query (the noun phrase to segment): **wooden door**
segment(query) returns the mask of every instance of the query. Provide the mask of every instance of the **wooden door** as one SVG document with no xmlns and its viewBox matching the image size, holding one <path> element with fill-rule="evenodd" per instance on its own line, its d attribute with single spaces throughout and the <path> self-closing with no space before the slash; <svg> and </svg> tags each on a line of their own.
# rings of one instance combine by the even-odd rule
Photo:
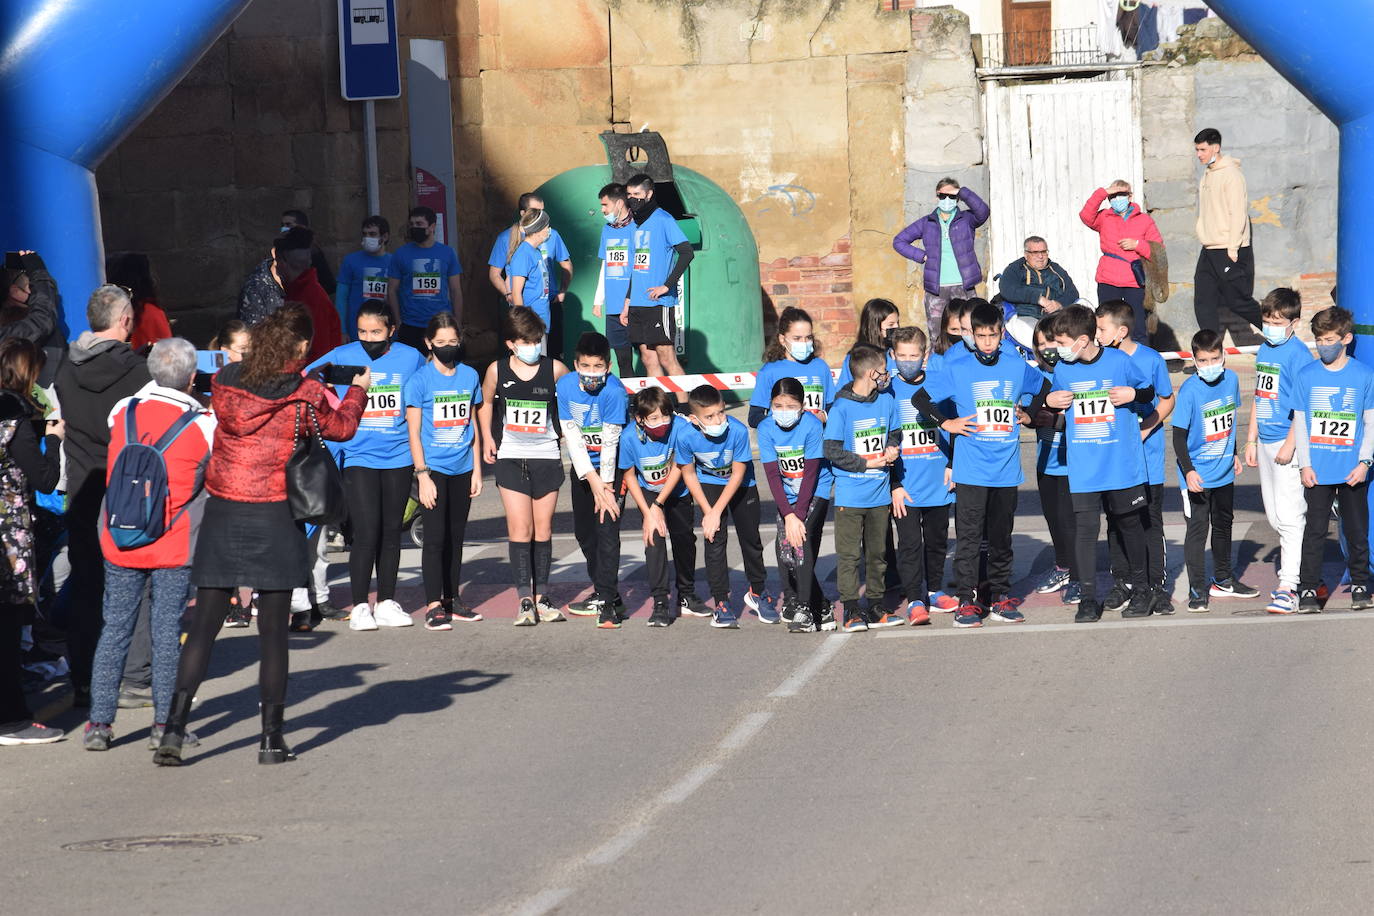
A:
<svg viewBox="0 0 1374 916">
<path fill-rule="evenodd" d="M 1002 0 L 1004 56 L 1003 66 L 1020 66 L 1052 63 L 1051 33 L 1051 0 Z"/>
</svg>

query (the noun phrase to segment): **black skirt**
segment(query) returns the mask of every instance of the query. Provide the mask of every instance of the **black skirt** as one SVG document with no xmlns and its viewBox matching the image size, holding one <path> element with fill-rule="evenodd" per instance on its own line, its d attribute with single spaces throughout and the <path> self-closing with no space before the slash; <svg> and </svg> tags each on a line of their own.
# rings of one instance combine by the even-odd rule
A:
<svg viewBox="0 0 1374 916">
<path fill-rule="evenodd" d="M 192 583 L 198 587 L 227 588 L 246 586 L 265 591 L 287 590 L 305 586 L 314 559 L 303 526 L 292 518 L 288 502 L 249 503 L 227 500 L 211 495 L 207 501 L 198 536 L 192 571 Z"/>
</svg>

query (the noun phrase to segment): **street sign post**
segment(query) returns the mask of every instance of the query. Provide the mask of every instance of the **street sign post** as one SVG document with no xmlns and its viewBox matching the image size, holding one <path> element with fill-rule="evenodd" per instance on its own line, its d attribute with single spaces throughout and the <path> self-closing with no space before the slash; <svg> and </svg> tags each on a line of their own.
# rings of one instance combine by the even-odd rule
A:
<svg viewBox="0 0 1374 916">
<path fill-rule="evenodd" d="M 343 99 L 354 101 L 398 98 L 401 94 L 398 37 L 395 16 L 395 0 L 339 0 L 339 29 L 341 86 Z"/>
</svg>

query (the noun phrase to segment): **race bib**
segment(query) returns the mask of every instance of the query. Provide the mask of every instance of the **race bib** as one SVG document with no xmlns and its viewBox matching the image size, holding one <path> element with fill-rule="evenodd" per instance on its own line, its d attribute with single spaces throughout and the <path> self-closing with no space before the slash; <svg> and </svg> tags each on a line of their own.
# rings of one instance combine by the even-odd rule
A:
<svg viewBox="0 0 1374 916">
<path fill-rule="evenodd" d="M 603 429 L 602 425 L 593 427 L 581 427 L 581 432 L 585 446 L 589 453 L 596 455 L 600 453 L 602 449 L 603 441 L 602 437 Z"/>
<path fill-rule="evenodd" d="M 814 414 L 818 414 L 824 410 L 824 387 L 818 384 L 803 384 L 804 393 L 803 404 L 804 409 Z"/>
<path fill-rule="evenodd" d="M 934 454 L 939 451 L 937 424 L 930 421 L 917 420 L 903 423 L 902 432 L 901 454 L 905 457 L 915 457 Z"/>
<path fill-rule="evenodd" d="M 606 256 L 605 261 L 607 268 L 620 273 L 627 269 L 629 265 L 629 249 L 627 245 L 618 245 L 612 246 L 608 245 L 606 249 Z"/>
<path fill-rule="evenodd" d="M 1203 423 L 1204 441 L 1209 442 L 1215 442 L 1225 440 L 1232 434 L 1235 418 L 1235 405 L 1223 405 L 1203 410 Z"/>
<path fill-rule="evenodd" d="M 367 403 L 362 418 L 362 422 L 387 423 L 401 417 L 400 386 L 396 384 L 389 385 L 374 385 L 368 388 Z"/>
<path fill-rule="evenodd" d="M 1355 443 L 1356 414 L 1349 412 L 1345 412 L 1316 410 L 1312 412 L 1310 439 L 1310 443 L 1342 447 L 1353 447 Z"/>
<path fill-rule="evenodd" d="M 1074 392 L 1074 424 L 1088 424 L 1111 423 L 1115 421 L 1115 408 L 1110 399 L 1109 390 L 1094 390 L 1090 391 Z"/>
<path fill-rule="evenodd" d="M 650 250 L 647 248 L 636 248 L 634 252 L 634 260 L 633 269 L 636 271 L 648 271 L 650 268 Z"/>
<path fill-rule="evenodd" d="M 508 399 L 506 403 L 504 414 L 504 429 L 510 432 L 541 435 L 547 432 L 548 401 L 531 401 Z"/>
<path fill-rule="evenodd" d="M 980 399 L 975 401 L 976 422 L 978 434 L 1004 436 L 1011 433 L 1015 424 L 1015 413 L 1013 401 L 998 399 Z"/>
<path fill-rule="evenodd" d="M 641 474 L 646 484 L 652 487 L 661 487 L 669 475 L 670 471 L 670 465 L 667 454 L 651 462 L 647 462 L 641 465 Z"/>
<path fill-rule="evenodd" d="M 784 480 L 799 484 L 804 475 L 805 463 L 804 447 L 799 447 L 777 449 L 779 471 Z"/>
<path fill-rule="evenodd" d="M 435 395 L 432 408 L 432 416 L 433 426 L 437 429 L 452 429 L 466 426 L 470 423 L 471 393 L 446 393 Z"/>
<path fill-rule="evenodd" d="M 378 275 L 364 278 L 362 287 L 364 300 L 382 300 L 386 298 L 388 286 L 388 281 L 386 277 Z"/>
<path fill-rule="evenodd" d="M 1273 400 L 1279 397 L 1279 380 L 1280 366 L 1273 364 L 1262 363 L 1256 362 L 1255 397 Z"/>
<path fill-rule="evenodd" d="M 866 460 L 881 457 L 884 451 L 887 434 L 886 426 L 878 419 L 864 421 L 856 425 L 853 436 L 853 451 L 861 458 Z"/>
<path fill-rule="evenodd" d="M 412 279 L 412 295 L 419 296 L 434 297 L 439 295 L 441 278 L 439 274 L 413 274 Z"/>
</svg>

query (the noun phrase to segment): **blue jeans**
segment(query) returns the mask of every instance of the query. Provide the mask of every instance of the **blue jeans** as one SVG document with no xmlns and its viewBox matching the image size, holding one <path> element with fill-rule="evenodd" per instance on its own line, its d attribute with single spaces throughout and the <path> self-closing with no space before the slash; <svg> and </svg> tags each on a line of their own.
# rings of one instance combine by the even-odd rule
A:
<svg viewBox="0 0 1374 916">
<path fill-rule="evenodd" d="M 180 650 L 180 623 L 186 604 L 190 579 L 190 567 L 146 570 L 121 567 L 105 561 L 104 622 L 96 649 L 92 672 L 90 722 L 113 723 L 116 714 L 119 687 L 136 620 L 140 600 L 147 584 L 151 581 L 151 603 L 150 626 L 152 649 L 152 680 L 155 722 L 166 723 L 173 693 Z"/>
</svg>

